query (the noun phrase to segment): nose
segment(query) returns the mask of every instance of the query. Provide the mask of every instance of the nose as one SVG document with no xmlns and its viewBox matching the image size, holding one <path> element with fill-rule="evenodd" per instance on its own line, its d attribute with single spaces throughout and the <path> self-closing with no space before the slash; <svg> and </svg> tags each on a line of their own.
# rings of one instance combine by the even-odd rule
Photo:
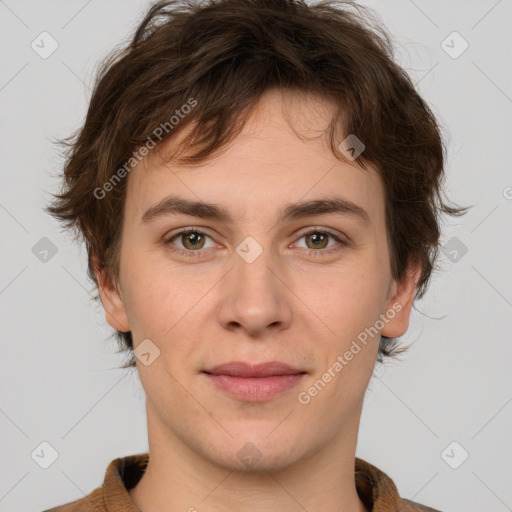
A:
<svg viewBox="0 0 512 512">
<path fill-rule="evenodd" d="M 275 332 L 286 329 L 290 326 L 292 318 L 291 302 L 293 295 L 286 283 L 286 271 L 279 263 L 270 250 L 265 249 L 252 261 L 236 252 L 233 255 L 233 266 L 221 283 L 220 301 L 218 309 L 218 319 L 224 329 L 231 330 L 245 330 L 248 337 L 257 337 L 264 336 L 265 331 L 271 330 Z"/>
</svg>

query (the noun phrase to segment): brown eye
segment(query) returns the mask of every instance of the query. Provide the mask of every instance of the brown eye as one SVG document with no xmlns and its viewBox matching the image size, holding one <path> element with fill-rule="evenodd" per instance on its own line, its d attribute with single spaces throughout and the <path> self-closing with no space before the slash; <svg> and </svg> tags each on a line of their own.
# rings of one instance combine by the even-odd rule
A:
<svg viewBox="0 0 512 512">
<path fill-rule="evenodd" d="M 313 232 L 305 235 L 306 244 L 308 248 L 317 249 L 323 249 L 327 246 L 329 238 L 334 236 L 330 234 L 317 231 L 318 232 Z M 312 246 L 309 246 L 308 242 L 311 242 Z"/>
<path fill-rule="evenodd" d="M 184 247 L 189 250 L 199 249 L 203 248 L 204 244 L 204 235 L 196 231 L 191 231 L 186 233 L 179 235 L 181 237 L 181 241 Z"/>
<path fill-rule="evenodd" d="M 311 257 L 332 255 L 340 251 L 346 247 L 348 243 L 335 233 L 319 228 L 313 228 L 300 234 L 299 242 L 294 245 L 306 249 L 306 254 Z"/>
<path fill-rule="evenodd" d="M 213 239 L 205 233 L 197 229 L 190 229 L 190 228 L 176 233 L 164 240 L 164 244 L 171 250 L 183 256 L 197 257 L 201 257 L 207 252 L 206 250 L 215 246 Z M 209 239 L 211 245 L 207 245 Z"/>
</svg>

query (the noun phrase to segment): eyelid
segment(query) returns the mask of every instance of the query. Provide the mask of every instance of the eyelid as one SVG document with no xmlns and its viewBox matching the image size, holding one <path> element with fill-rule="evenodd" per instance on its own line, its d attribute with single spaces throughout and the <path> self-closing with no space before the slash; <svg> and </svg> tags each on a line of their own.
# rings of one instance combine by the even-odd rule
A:
<svg viewBox="0 0 512 512">
<path fill-rule="evenodd" d="M 311 226 L 299 231 L 297 235 L 299 237 L 315 232 L 326 233 L 338 238 L 342 241 L 348 243 L 349 239 L 345 234 L 336 230 L 332 230 L 332 229 L 320 226 Z"/>
<path fill-rule="evenodd" d="M 163 238 L 166 242 L 176 237 L 187 233 L 196 231 L 206 235 L 213 239 L 214 239 L 214 236 L 208 233 L 208 228 L 204 227 L 194 226 L 190 226 L 182 228 L 177 228 L 177 230 L 173 230 L 165 235 Z M 340 232 L 325 227 L 319 226 L 310 226 L 300 230 L 294 237 L 301 237 L 307 234 L 314 232 L 322 232 L 330 234 L 339 238 L 347 242 L 349 241 L 348 237 L 344 234 Z"/>
<path fill-rule="evenodd" d="M 294 241 L 291 245 L 297 243 L 300 239 L 309 234 L 316 233 L 324 233 L 330 235 L 336 241 L 343 246 L 349 245 L 350 241 L 346 235 L 328 228 L 320 226 L 309 226 L 299 231 L 294 237 Z M 171 241 L 191 232 L 197 232 L 207 236 L 215 243 L 219 245 L 216 241 L 213 236 L 208 233 L 208 228 L 205 228 L 197 226 L 187 226 L 189 227 L 179 228 L 170 232 L 170 234 L 166 234 L 163 238 L 164 245 L 171 245 Z M 204 253 L 207 249 L 211 249 L 212 247 L 204 249 L 192 250 L 183 249 L 176 247 L 171 250 L 178 252 L 198 255 Z M 319 253 L 327 253 L 334 250 L 332 249 L 303 249 L 312 252 Z"/>
<path fill-rule="evenodd" d="M 177 230 L 173 230 L 162 237 L 163 243 L 168 244 L 172 240 L 191 232 L 197 232 L 204 235 L 208 237 L 213 241 L 218 244 L 215 239 L 213 235 L 208 232 L 208 228 L 195 226 L 187 226 L 189 227 L 179 228 Z"/>
</svg>

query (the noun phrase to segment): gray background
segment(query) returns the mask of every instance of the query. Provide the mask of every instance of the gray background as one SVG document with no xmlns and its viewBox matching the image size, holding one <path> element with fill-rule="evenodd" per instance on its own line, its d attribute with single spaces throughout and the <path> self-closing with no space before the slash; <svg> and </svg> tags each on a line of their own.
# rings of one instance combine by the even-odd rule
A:
<svg viewBox="0 0 512 512">
<path fill-rule="evenodd" d="M 455 203 L 476 205 L 464 218 L 444 225 L 443 242 L 448 248 L 439 258 L 444 271 L 436 275 L 425 299 L 417 303 L 405 343 L 418 339 L 403 360 L 386 365 L 372 379 L 363 411 L 357 454 L 391 475 L 403 496 L 448 512 L 499 512 L 512 510 L 512 382 L 510 368 L 512 349 L 512 249 L 510 225 L 512 218 L 512 174 L 510 164 L 512 107 L 511 36 L 512 0 L 450 1 L 392 0 L 363 3 L 375 7 L 400 46 L 399 59 L 450 134 L 447 192 Z M 0 375 L 0 511 L 38 511 L 82 497 L 101 484 L 107 464 L 114 458 L 148 450 L 143 393 L 136 374 L 112 369 L 119 365 L 102 312 L 88 298 L 93 290 L 86 278 L 86 254 L 42 209 L 59 182 L 51 176 L 59 171 L 61 162 L 50 138 L 69 135 L 83 120 L 97 61 L 134 30 L 147 1 L 0 1 L 0 41 L 3 55 L 0 76 L 2 186 L 0 190 L 2 261 L 0 268 L 0 298 L 2 371 Z M 52 55 L 43 60 L 30 46 L 46 30 L 60 45 Z M 46 440 L 59 454 L 54 463 L 44 470 L 31 455 Z M 45 236 L 58 250 L 44 263 L 33 248 Z M 455 36 L 442 43 L 455 30 L 469 43 L 469 48 L 455 59 L 464 42 Z M 461 465 L 463 449 L 470 455 Z"/>
</svg>

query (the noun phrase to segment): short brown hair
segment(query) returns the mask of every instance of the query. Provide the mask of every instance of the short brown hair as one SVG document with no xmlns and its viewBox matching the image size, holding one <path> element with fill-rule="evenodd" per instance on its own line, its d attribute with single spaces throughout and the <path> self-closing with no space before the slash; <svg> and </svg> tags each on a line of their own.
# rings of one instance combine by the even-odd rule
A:
<svg viewBox="0 0 512 512">
<path fill-rule="evenodd" d="M 123 206 L 126 192 L 127 161 L 132 166 L 140 154 L 136 152 L 150 141 L 159 146 L 194 120 L 194 128 L 182 143 L 179 155 L 187 149 L 188 156 L 177 160 L 185 164 L 200 163 L 211 157 L 239 134 L 257 99 L 267 90 L 274 87 L 314 94 L 333 100 L 337 106 L 329 128 L 330 147 L 336 157 L 343 161 L 348 160 L 339 147 L 341 140 L 338 130 L 346 136 L 355 135 L 366 147 L 356 161 L 364 170 L 366 161 L 377 169 L 385 185 L 386 225 L 392 276 L 400 282 L 412 261 L 420 261 L 422 271 L 415 298 L 421 298 L 425 292 L 438 255 L 440 234 L 439 214 L 461 215 L 468 209 L 449 206 L 442 198 L 446 147 L 434 114 L 418 93 L 406 72 L 394 62 L 394 50 L 392 40 L 373 12 L 350 1 L 339 2 L 325 1 L 310 6 L 300 0 L 211 0 L 200 3 L 170 0 L 156 2 L 150 7 L 129 43 L 111 53 L 99 68 L 85 122 L 72 136 L 56 142 L 65 146 L 64 178 L 61 191 L 46 210 L 85 241 L 88 254 L 88 275 L 97 288 L 94 260 L 117 282 Z M 405 351 L 395 339 L 381 336 L 378 361 Z M 130 352 L 131 358 L 122 368 L 135 366 L 131 333 L 115 331 L 114 335 L 122 351 Z M 183 109 L 194 102 L 194 108 Z M 173 115 L 179 122 L 171 122 Z"/>
</svg>

